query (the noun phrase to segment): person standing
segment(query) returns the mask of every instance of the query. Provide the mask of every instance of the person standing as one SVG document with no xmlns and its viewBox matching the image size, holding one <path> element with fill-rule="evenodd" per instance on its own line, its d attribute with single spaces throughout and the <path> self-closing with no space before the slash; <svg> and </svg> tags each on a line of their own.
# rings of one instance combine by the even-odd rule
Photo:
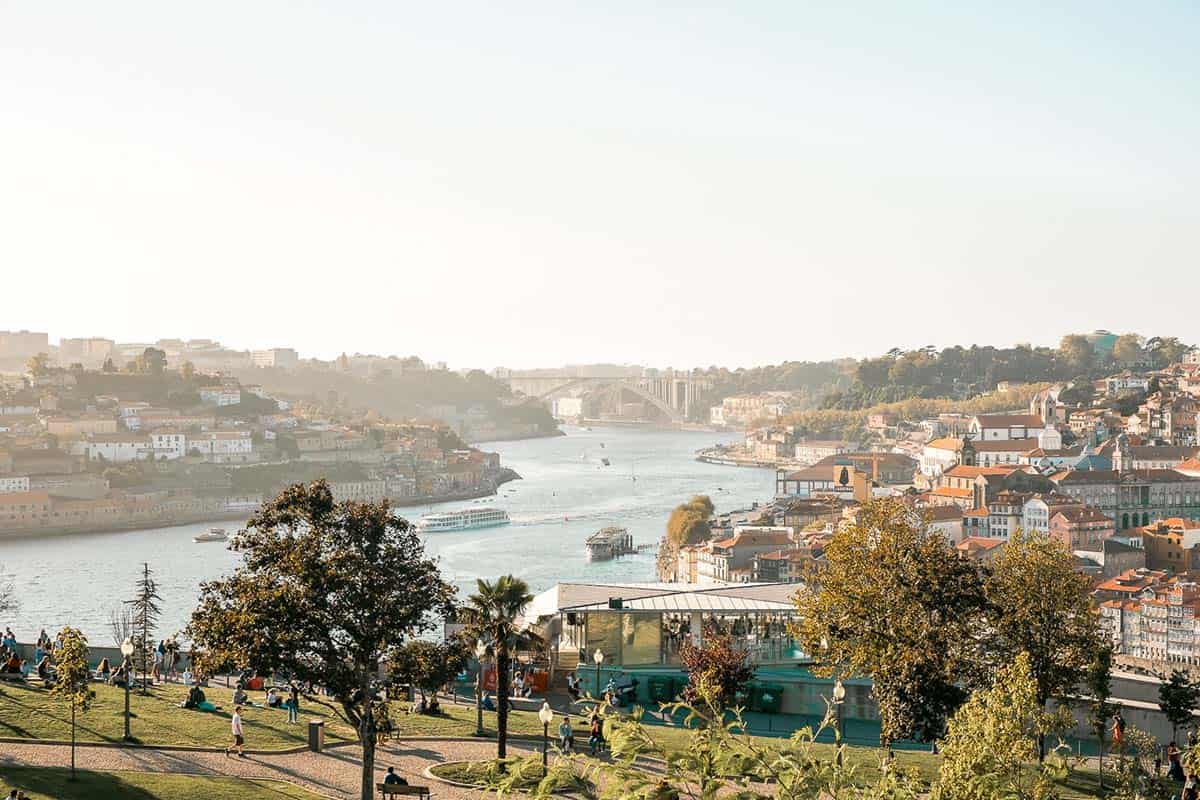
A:
<svg viewBox="0 0 1200 800">
<path fill-rule="evenodd" d="M 225 750 L 227 756 L 231 751 L 236 750 L 238 757 L 245 758 L 244 747 L 244 735 L 243 724 L 241 715 L 242 707 L 239 705 L 234 708 L 234 713 L 231 720 L 231 730 L 233 738 L 233 745 Z"/>
<path fill-rule="evenodd" d="M 289 686 L 288 723 L 298 723 L 299 701 L 299 690 L 297 682 L 293 680 Z"/>
</svg>

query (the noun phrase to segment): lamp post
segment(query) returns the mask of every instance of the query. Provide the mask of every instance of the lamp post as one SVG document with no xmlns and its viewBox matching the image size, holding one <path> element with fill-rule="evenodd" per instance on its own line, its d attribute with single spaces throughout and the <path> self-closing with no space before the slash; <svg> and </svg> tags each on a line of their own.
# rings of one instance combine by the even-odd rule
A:
<svg viewBox="0 0 1200 800">
<path fill-rule="evenodd" d="M 600 648 L 597 648 L 592 656 L 596 667 L 595 696 L 598 702 L 600 695 L 600 669 L 605 657 Z"/>
<path fill-rule="evenodd" d="M 119 647 L 124 658 L 122 668 L 124 675 L 124 738 L 127 742 L 132 739 L 130 727 L 130 686 L 132 662 L 131 658 L 135 648 L 131 638 L 126 638 Z"/>
<path fill-rule="evenodd" d="M 842 737 L 843 715 L 843 704 L 846 693 L 845 687 L 840 678 L 835 681 L 832 694 L 836 712 L 835 731 L 836 764 L 839 769 L 842 765 Z"/>
<path fill-rule="evenodd" d="M 544 701 L 538 713 L 538 718 L 543 724 L 543 747 L 542 757 L 544 774 L 548 764 L 548 727 L 553 718 L 554 714 L 547 701 Z"/>
<path fill-rule="evenodd" d="M 486 736 L 483 725 L 483 708 L 482 708 L 484 685 L 483 668 L 483 660 L 487 650 L 486 646 L 482 641 L 478 641 L 476 647 L 475 652 L 478 664 L 476 684 L 476 699 L 477 725 L 475 736 L 480 737 Z"/>
</svg>

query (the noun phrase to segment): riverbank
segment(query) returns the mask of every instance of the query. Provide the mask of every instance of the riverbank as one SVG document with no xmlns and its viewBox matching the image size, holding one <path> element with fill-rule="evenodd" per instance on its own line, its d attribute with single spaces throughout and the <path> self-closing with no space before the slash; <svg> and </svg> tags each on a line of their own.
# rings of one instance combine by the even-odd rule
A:
<svg viewBox="0 0 1200 800">
<path fill-rule="evenodd" d="M 801 469 L 803 465 L 794 462 L 780 461 L 766 461 L 757 459 L 752 456 L 742 454 L 732 450 L 715 448 L 706 448 L 696 452 L 696 461 L 721 466 L 730 466 L 769 469 Z"/>
</svg>

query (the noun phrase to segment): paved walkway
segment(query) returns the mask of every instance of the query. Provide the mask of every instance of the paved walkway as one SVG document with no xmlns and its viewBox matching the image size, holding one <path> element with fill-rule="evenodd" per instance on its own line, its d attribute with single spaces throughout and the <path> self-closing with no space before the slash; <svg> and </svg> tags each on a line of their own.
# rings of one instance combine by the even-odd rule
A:
<svg viewBox="0 0 1200 800">
<path fill-rule="evenodd" d="M 243 759 L 226 756 L 220 752 L 171 751 L 148 748 L 95 747 L 82 744 L 76 750 L 77 768 L 101 771 L 121 770 L 280 779 L 289 781 L 328 797 L 353 799 L 359 796 L 361 762 L 358 746 L 330 747 L 321 755 L 309 752 L 275 755 L 251 755 Z M 376 782 L 381 781 L 387 766 L 393 766 L 413 784 L 429 784 L 435 797 L 477 800 L 485 795 L 481 792 L 429 781 L 422 773 L 432 763 L 459 760 L 474 760 L 495 757 L 495 741 L 467 741 L 437 740 L 391 743 L 376 750 Z M 70 750 L 65 745 L 32 744 L 5 744 L 0 755 L 0 764 L 15 766 L 70 766 Z M 529 742 L 509 742 L 509 752 L 529 751 L 535 745 Z"/>
</svg>

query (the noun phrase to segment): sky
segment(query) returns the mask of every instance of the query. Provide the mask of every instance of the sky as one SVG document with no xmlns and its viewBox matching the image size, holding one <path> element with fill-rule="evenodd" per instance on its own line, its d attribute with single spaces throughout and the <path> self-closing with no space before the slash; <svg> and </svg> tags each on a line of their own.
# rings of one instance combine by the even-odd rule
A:
<svg viewBox="0 0 1200 800">
<path fill-rule="evenodd" d="M 1200 6 L 1192 2 L 838 2 L 622 3 L 208 2 L 0 3 L 0 327 L 131 341 L 204 336 L 241 349 L 293 345 L 306 357 L 358 352 L 414 354 L 460 367 L 527 367 L 602 361 L 683 367 L 874 355 L 896 347 L 1057 342 L 1064 333 L 1102 328 L 1200 341 Z"/>
</svg>

